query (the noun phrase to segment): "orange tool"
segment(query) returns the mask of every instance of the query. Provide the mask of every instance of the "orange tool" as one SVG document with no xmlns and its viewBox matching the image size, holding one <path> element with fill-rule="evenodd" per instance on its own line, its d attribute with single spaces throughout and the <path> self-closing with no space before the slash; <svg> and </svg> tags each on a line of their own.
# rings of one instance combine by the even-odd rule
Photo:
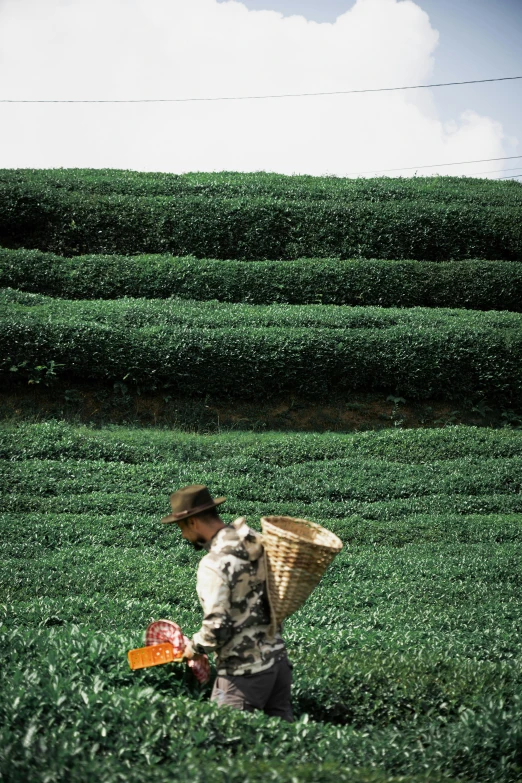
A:
<svg viewBox="0 0 522 783">
<path fill-rule="evenodd" d="M 128 651 L 128 658 L 132 670 L 183 660 L 183 654 L 176 653 L 174 647 L 170 642 L 146 646 Z"/>
</svg>

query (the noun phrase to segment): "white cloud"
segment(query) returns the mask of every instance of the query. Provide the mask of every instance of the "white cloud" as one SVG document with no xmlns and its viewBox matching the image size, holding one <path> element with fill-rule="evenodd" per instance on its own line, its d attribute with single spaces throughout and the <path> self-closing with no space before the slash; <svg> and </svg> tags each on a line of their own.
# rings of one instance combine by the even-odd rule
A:
<svg viewBox="0 0 522 783">
<path fill-rule="evenodd" d="M 234 96 L 341 90 L 426 83 L 431 79 L 438 35 L 419 6 L 409 0 L 360 0 L 332 24 L 321 24 L 271 11 L 250 11 L 238 1 L 222 3 L 213 0 L 0 0 L 0 97 L 35 99 L 107 99 Z M 420 90 L 391 93 L 264 100 L 124 105 L 98 104 L 0 104 L 0 167 L 104 167 L 154 171 L 263 170 L 287 173 L 336 174 L 504 156 L 502 127 L 492 119 L 467 110 L 451 124 L 442 124 L 437 115 L 435 91 Z M 477 170 L 474 166 L 455 169 L 459 174 Z"/>
</svg>

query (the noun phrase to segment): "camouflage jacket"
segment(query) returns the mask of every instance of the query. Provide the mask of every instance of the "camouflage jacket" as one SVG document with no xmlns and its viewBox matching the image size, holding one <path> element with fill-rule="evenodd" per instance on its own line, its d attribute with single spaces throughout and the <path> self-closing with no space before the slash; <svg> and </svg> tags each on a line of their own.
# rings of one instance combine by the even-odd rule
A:
<svg viewBox="0 0 522 783">
<path fill-rule="evenodd" d="M 285 645 L 279 633 L 272 638 L 268 635 L 270 614 L 266 591 L 266 576 L 263 548 L 256 533 L 247 526 L 244 518 L 239 518 L 231 525 L 219 530 L 207 546 L 208 554 L 201 559 L 197 576 L 197 591 L 204 615 L 202 626 L 192 639 L 195 652 L 215 652 L 218 675 L 239 675 L 255 673 L 269 668 L 286 655 Z"/>
</svg>

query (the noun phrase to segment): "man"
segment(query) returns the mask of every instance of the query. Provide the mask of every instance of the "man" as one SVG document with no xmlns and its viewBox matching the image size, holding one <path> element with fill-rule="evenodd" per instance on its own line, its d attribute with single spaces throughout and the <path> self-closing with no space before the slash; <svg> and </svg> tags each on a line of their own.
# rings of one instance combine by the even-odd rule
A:
<svg viewBox="0 0 522 783">
<path fill-rule="evenodd" d="M 227 498 L 212 499 L 208 487 L 201 485 L 190 485 L 170 495 L 172 513 L 162 519 L 162 523 L 176 523 L 181 531 L 182 537 L 196 548 L 207 552 L 200 562 L 197 575 L 197 592 L 204 614 L 202 626 L 187 646 L 184 657 L 190 658 L 199 653 L 215 653 L 217 676 L 210 699 L 221 705 L 248 711 L 260 709 L 270 716 L 277 716 L 289 722 L 293 721 L 290 695 L 292 676 L 284 642 L 278 632 L 273 637 L 269 635 L 270 613 L 267 596 L 265 560 L 258 534 L 247 526 L 243 517 L 226 526 L 215 509 Z"/>
</svg>

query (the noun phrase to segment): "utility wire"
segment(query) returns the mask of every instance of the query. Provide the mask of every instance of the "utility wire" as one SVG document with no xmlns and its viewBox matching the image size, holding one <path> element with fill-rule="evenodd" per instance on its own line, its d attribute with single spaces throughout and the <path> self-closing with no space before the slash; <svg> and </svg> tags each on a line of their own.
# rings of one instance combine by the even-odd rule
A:
<svg viewBox="0 0 522 783">
<path fill-rule="evenodd" d="M 478 176 L 482 174 L 485 174 L 501 172 L 514 171 L 518 171 L 522 169 L 522 167 L 516 167 L 514 168 L 502 169 L 483 171 L 479 172 L 475 172 L 469 176 Z"/>
<path fill-rule="evenodd" d="M 400 168 L 371 170 L 359 172 L 351 172 L 346 174 L 345 176 L 357 176 L 365 174 L 375 174 L 384 173 L 392 171 L 401 171 L 416 170 L 424 168 L 434 168 L 475 163 L 517 159 L 522 158 L 522 155 L 517 156 L 512 156 L 488 159 L 454 162 L 449 163 L 433 164 Z"/>
<path fill-rule="evenodd" d="M 506 177 L 502 177 L 496 179 L 502 180 L 509 179 L 513 179 L 517 178 L 522 177 L 522 174 L 517 174 L 519 175 L 513 175 Z"/>
<path fill-rule="evenodd" d="M 254 100 L 303 97 L 356 94 L 396 91 L 474 84 L 522 79 L 522 75 L 489 79 L 476 80 L 395 87 L 377 88 L 324 92 L 263 95 L 210 97 L 197 97 L 162 99 L 132 99 L 110 100 L 22 100 L 0 99 L 0 103 L 151 103 L 198 102 Z"/>
</svg>

